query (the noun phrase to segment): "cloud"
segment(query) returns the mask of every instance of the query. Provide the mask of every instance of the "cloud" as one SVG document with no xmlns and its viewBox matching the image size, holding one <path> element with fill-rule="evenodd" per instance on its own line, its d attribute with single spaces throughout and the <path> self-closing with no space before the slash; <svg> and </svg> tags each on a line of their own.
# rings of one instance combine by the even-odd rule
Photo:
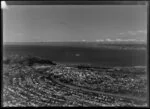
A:
<svg viewBox="0 0 150 109">
<path fill-rule="evenodd" d="M 136 42 L 134 41 L 139 42 L 143 42 L 147 40 L 143 40 L 131 39 L 117 39 L 113 41 L 122 41 L 126 42 L 130 41 L 131 42 Z"/>
<path fill-rule="evenodd" d="M 119 35 L 123 37 L 129 35 L 133 36 L 138 35 L 143 35 L 141 34 L 146 35 L 147 34 L 147 30 L 139 30 L 135 31 L 129 31 L 122 33 L 124 32 L 116 34 Z"/>
<path fill-rule="evenodd" d="M 137 32 L 135 31 L 128 31 L 128 34 L 131 35 L 137 35 Z"/>
<path fill-rule="evenodd" d="M 113 41 L 138 41 L 135 39 L 116 39 Z"/>
<path fill-rule="evenodd" d="M 139 30 L 136 32 L 141 33 L 147 34 L 147 30 Z"/>
<path fill-rule="evenodd" d="M 139 41 L 136 39 L 128 39 L 125 41 Z"/>
<path fill-rule="evenodd" d="M 126 33 L 124 33 L 119 33 L 119 35 L 122 35 Z"/>
<path fill-rule="evenodd" d="M 145 41 L 147 40 L 143 40 L 131 39 L 117 39 L 114 41 L 126 41 L 124 42 L 131 41 Z"/>
<path fill-rule="evenodd" d="M 103 42 L 105 40 L 101 39 L 97 39 L 99 40 L 96 40 L 96 42 Z"/>
<path fill-rule="evenodd" d="M 147 34 L 147 30 L 140 30 L 136 31 L 128 31 L 128 34 L 131 35 L 136 35 L 143 34 Z"/>
<path fill-rule="evenodd" d="M 145 41 L 147 40 L 143 40 L 131 39 L 120 39 L 118 38 L 113 40 L 111 39 L 107 39 L 104 41 L 113 42 L 134 42 L 137 41 L 135 42 L 139 41 L 142 42 L 140 41 Z"/>
<path fill-rule="evenodd" d="M 110 41 L 108 42 L 113 41 L 114 41 L 114 40 L 107 38 L 106 41 Z"/>
<path fill-rule="evenodd" d="M 116 41 L 122 41 L 122 39 L 116 39 Z"/>
</svg>

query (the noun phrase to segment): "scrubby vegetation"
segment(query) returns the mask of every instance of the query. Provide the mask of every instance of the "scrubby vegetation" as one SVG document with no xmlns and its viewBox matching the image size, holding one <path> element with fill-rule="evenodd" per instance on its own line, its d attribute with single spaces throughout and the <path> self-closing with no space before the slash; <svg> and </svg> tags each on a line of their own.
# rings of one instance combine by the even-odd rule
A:
<svg viewBox="0 0 150 109">
<path fill-rule="evenodd" d="M 45 59 L 38 57 L 32 56 L 30 55 L 26 56 L 12 55 L 13 56 L 6 57 L 3 59 L 3 63 L 6 64 L 13 64 L 17 63 L 18 64 L 32 66 L 34 64 L 44 64 L 55 65 L 57 64 L 47 59 Z"/>
</svg>

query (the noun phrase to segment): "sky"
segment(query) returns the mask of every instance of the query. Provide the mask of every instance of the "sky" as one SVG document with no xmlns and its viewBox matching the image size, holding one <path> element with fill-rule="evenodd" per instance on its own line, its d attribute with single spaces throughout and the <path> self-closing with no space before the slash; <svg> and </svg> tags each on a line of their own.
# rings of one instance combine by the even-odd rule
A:
<svg viewBox="0 0 150 109">
<path fill-rule="evenodd" d="M 66 41 L 109 41 L 118 40 L 116 41 L 125 40 L 134 40 L 147 41 L 147 5 L 7 5 L 7 8 L 3 8 L 3 41 L 6 42 L 43 42 Z"/>
</svg>

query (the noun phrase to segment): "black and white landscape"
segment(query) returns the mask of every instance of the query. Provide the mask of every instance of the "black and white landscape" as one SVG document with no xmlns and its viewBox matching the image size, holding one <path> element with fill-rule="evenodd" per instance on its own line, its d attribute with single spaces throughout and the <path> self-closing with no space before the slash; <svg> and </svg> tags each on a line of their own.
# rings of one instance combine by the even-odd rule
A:
<svg viewBox="0 0 150 109">
<path fill-rule="evenodd" d="M 18 2 L 1 2 L 3 10 L 3 86 L 2 101 L 3 107 L 148 107 L 148 97 L 147 58 L 147 5 L 28 5 L 11 5 Z"/>
</svg>

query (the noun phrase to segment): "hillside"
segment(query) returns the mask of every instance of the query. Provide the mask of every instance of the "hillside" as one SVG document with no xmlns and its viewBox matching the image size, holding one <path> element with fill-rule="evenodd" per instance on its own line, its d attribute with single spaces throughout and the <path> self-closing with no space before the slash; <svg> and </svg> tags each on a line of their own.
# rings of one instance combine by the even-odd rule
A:
<svg viewBox="0 0 150 109">
<path fill-rule="evenodd" d="M 15 106 L 13 107 L 19 106 L 23 107 L 24 106 L 34 106 L 32 107 L 41 106 L 99 106 L 147 106 L 147 84 L 146 67 L 104 67 L 94 67 L 87 65 L 81 65 L 69 66 L 67 65 L 54 63 L 51 61 L 35 57 L 23 56 L 15 55 L 5 59 L 3 65 L 3 107 L 10 106 Z M 7 61 L 8 58 L 11 61 Z M 32 64 L 29 63 L 32 62 Z"/>
</svg>

